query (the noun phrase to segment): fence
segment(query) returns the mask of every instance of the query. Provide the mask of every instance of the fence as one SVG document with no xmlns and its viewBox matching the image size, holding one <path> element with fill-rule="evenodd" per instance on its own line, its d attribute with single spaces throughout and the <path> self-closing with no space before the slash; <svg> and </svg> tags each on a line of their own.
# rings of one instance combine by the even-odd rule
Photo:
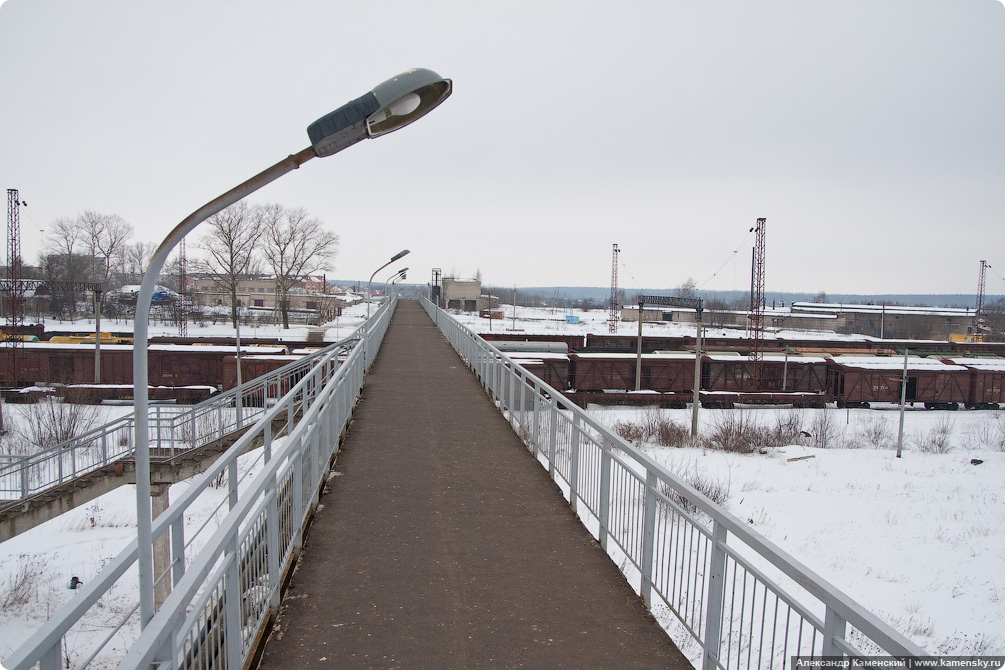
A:
<svg viewBox="0 0 1005 670">
<path fill-rule="evenodd" d="M 342 358 L 355 346 L 359 338 L 358 332 L 324 350 L 315 352 L 241 386 L 216 395 L 193 407 L 151 405 L 149 415 L 150 444 L 154 460 L 174 457 L 179 452 L 209 443 L 253 423 L 281 398 L 323 358 L 330 356 L 329 349 L 336 348 Z M 134 450 L 134 416 L 125 416 L 45 449 L 24 456 L 6 455 L 0 465 L 0 501 L 16 501 L 41 493 L 132 455 Z"/>
<path fill-rule="evenodd" d="M 791 656 L 925 656 L 924 651 L 748 526 L 711 501 L 513 361 L 425 299 L 422 304 L 530 449 L 562 488 L 572 508 L 638 591 L 651 611 L 667 608 L 675 618 L 672 634 L 681 649 L 698 645 L 702 670 L 785 669 Z"/>
<path fill-rule="evenodd" d="M 335 345 L 324 350 L 304 373 L 272 407 L 255 408 L 256 422 L 166 510 L 153 520 L 153 541 L 168 543 L 170 558 L 166 565 L 155 565 L 156 581 L 171 584 L 170 592 L 151 621 L 128 646 L 124 657 L 107 646 L 112 639 L 135 631 L 138 604 L 123 612 L 119 622 L 104 640 L 72 645 L 88 658 L 74 661 L 73 667 L 86 667 L 96 660 L 106 664 L 121 660 L 119 668 L 166 667 L 242 670 L 270 620 L 278 611 L 281 584 L 301 548 L 303 530 L 318 502 L 334 454 L 357 401 L 368 364 L 375 357 L 397 300 L 391 299 L 361 329 L 359 342 L 349 350 Z M 42 670 L 57 670 L 66 659 L 62 642 L 74 626 L 107 605 L 101 601 L 115 587 L 134 583 L 138 544 L 135 539 L 20 648 L 3 661 L 6 668 L 25 670 L 38 664 Z M 214 530 L 203 522 L 195 535 L 189 533 L 194 506 L 212 496 L 213 482 L 226 479 L 226 494 L 217 502 L 224 518 Z M 252 444 L 263 444 L 256 474 L 241 479 L 239 458 Z M 285 420 L 286 436 L 273 435 L 274 422 Z M 288 419 L 300 415 L 295 427 Z"/>
</svg>

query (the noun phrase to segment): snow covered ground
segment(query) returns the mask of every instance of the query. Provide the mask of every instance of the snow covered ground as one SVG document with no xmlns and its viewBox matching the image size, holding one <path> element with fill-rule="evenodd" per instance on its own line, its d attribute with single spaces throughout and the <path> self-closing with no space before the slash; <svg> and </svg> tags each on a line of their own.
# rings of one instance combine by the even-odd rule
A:
<svg viewBox="0 0 1005 670">
<path fill-rule="evenodd" d="M 739 454 L 690 448 L 647 447 L 651 454 L 677 474 L 697 471 L 728 488 L 727 509 L 933 654 L 1005 654 L 1005 411 L 940 412 L 913 408 L 905 413 L 904 456 L 895 458 L 900 408 L 890 405 L 864 409 L 801 410 L 766 408 L 700 411 L 703 433 L 737 412 L 769 428 L 798 414 L 805 431 L 818 435 L 821 427 L 828 429 L 827 448 L 815 448 L 811 438 L 761 454 Z M 503 305 L 504 319 L 489 321 L 471 313 L 452 315 L 477 332 L 499 331 L 531 334 L 608 333 L 607 310 L 573 311 L 580 323 L 567 324 L 565 309 L 526 308 Z M 691 411 L 592 406 L 590 410 L 609 425 L 643 421 L 655 411 L 689 429 Z M 643 335 L 692 336 L 695 328 L 688 324 L 643 324 Z M 822 340 L 869 338 L 816 331 L 811 335 Z M 743 330 L 706 330 L 707 336 L 744 337 Z M 617 334 L 635 336 L 639 324 L 618 322 Z"/>
<path fill-rule="evenodd" d="M 323 325 L 326 342 L 334 342 L 351 334 L 366 318 L 366 305 L 363 301 L 345 307 L 342 315 L 335 320 Z M 314 327 L 294 324 L 288 329 L 273 324 L 241 323 L 241 338 L 273 338 L 303 341 Z M 202 320 L 190 320 L 187 325 L 188 337 L 234 337 L 235 329 L 230 325 L 229 314 L 217 315 L 215 324 L 210 316 Z M 47 331 L 65 331 L 85 333 L 94 333 L 94 319 L 79 318 L 75 321 L 50 319 L 42 321 Z M 102 318 L 101 328 L 103 332 L 133 333 L 133 321 L 129 319 Z M 163 336 L 178 337 L 178 325 L 154 319 L 149 323 L 148 332 L 150 337 Z M 375 301 L 371 306 L 371 313 L 380 305 Z"/>
<path fill-rule="evenodd" d="M 658 460 L 677 473 L 698 472 L 727 486 L 726 508 L 929 651 L 940 654 L 1005 654 L 1005 412 L 945 412 L 916 410 L 905 412 L 905 455 L 895 458 L 898 412 L 891 406 L 865 410 L 800 410 L 798 419 L 811 435 L 827 425 L 828 447 L 813 447 L 811 438 L 748 455 L 689 448 L 645 447 Z M 0 659 L 12 651 L 57 608 L 74 596 L 68 585 L 73 575 L 86 582 L 135 535 L 135 489 L 128 485 L 0 545 Z M 606 332 L 606 312 L 578 312 L 580 325 L 566 324 L 563 310 L 520 310 L 515 327 L 526 332 Z M 792 418 L 792 409 L 701 410 L 702 430 L 712 429 L 732 410 L 769 427 Z M 109 619 L 89 619 L 83 632 L 105 637 L 112 612 L 122 612 L 136 595 L 124 587 L 105 600 Z M 652 409 L 596 407 L 590 409 L 610 425 L 643 420 Z M 690 413 L 685 410 L 659 410 L 668 418 L 690 427 Z M 486 320 L 467 315 L 463 320 L 487 331 Z M 207 327 L 203 334 L 225 334 L 225 327 Z M 624 334 L 634 333 L 635 324 L 623 324 Z M 119 634 L 112 644 L 126 644 Z M 201 332 L 190 323 L 190 335 Z"/>
<path fill-rule="evenodd" d="M 92 501 L 0 544 L 0 659 L 5 658 L 46 621 L 49 616 L 71 600 L 76 592 L 69 586 L 74 576 L 85 585 L 137 536 L 135 485 L 124 485 Z M 135 566 L 90 610 L 86 619 L 74 627 L 64 640 L 63 657 L 71 659 L 71 667 L 78 667 L 92 652 L 92 648 L 111 634 L 111 641 L 89 668 L 115 668 L 117 661 L 139 633 L 138 615 L 135 610 L 138 599 Z M 186 515 L 185 530 L 188 556 L 194 556 L 226 515 L 228 496 L 227 486 L 204 491 Z M 239 457 L 239 476 L 242 483 L 250 481 L 262 464 L 262 448 Z M 170 500 L 179 499 L 193 479 L 170 486 Z M 126 623 L 121 630 L 115 631 L 124 618 Z M 272 443 L 278 448 L 282 441 Z"/>
<path fill-rule="evenodd" d="M 1005 414 L 998 412 L 943 412 L 920 410 L 905 412 L 905 449 L 901 458 L 896 457 L 899 412 L 893 407 L 870 410 L 799 410 L 808 433 L 829 415 L 831 448 L 817 448 L 798 443 L 764 450 L 768 453 L 739 454 L 693 448 L 668 448 L 647 444 L 646 451 L 671 471 L 685 477 L 695 472 L 728 490 L 725 508 L 933 654 L 1005 654 L 1005 451 Z M 609 425 L 646 421 L 654 411 L 690 429 L 690 411 L 594 406 L 589 409 Z M 792 409 L 750 408 L 739 410 L 701 410 L 702 432 L 710 431 L 731 413 L 745 412 L 744 419 L 769 427 L 792 420 Z M 946 454 L 923 451 L 944 441 Z"/>
</svg>

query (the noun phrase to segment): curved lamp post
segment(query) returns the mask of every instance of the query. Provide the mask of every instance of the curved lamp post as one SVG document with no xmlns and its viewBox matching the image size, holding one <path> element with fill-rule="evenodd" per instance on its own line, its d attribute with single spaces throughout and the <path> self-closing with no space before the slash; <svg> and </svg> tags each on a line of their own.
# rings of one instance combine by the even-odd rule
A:
<svg viewBox="0 0 1005 670">
<path fill-rule="evenodd" d="M 137 295 L 135 324 L 133 373 L 134 377 L 138 537 L 138 562 L 141 624 L 144 628 L 154 615 L 154 587 L 150 485 L 148 369 L 147 349 L 149 312 L 157 278 L 171 250 L 201 222 L 315 157 L 329 156 L 365 139 L 378 137 L 399 129 L 422 117 L 443 102 L 452 93 L 452 82 L 427 69 L 412 69 L 380 84 L 367 94 L 346 104 L 314 122 L 306 129 L 312 145 L 286 158 L 198 209 L 176 226 L 153 254 Z"/>
<path fill-rule="evenodd" d="M 393 273 L 386 278 L 384 284 L 385 296 L 387 292 L 387 285 L 392 282 L 392 278 L 402 276 L 406 273 L 409 268 L 405 267 Z"/>
<path fill-rule="evenodd" d="M 366 297 L 367 301 L 367 321 L 370 317 L 370 305 L 372 281 L 376 274 L 388 266 L 411 252 L 407 249 L 404 249 L 395 255 L 387 262 L 375 270 L 368 281 L 368 285 Z"/>
<path fill-rule="evenodd" d="M 391 283 L 392 289 L 397 294 L 397 283 L 402 280 L 406 279 L 407 275 L 405 270 L 402 270 L 395 279 L 393 279 Z"/>
</svg>

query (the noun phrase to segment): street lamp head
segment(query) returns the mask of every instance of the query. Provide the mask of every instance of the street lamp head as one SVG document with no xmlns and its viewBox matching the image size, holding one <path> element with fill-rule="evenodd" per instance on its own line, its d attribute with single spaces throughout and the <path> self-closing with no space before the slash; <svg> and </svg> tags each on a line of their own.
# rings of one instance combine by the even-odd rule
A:
<svg viewBox="0 0 1005 670">
<path fill-rule="evenodd" d="M 452 82 L 429 70 L 420 68 L 410 70 L 380 84 L 373 89 L 372 93 L 380 105 L 380 109 L 370 115 L 367 119 L 368 136 L 377 137 L 394 131 L 409 124 L 428 113 L 446 99 L 452 93 Z"/>
<path fill-rule="evenodd" d="M 313 148 L 318 156 L 332 155 L 366 138 L 385 135 L 409 124 L 431 111 L 452 93 L 452 82 L 427 69 L 418 68 L 404 72 L 376 86 L 372 91 L 317 120 L 308 127 L 308 132 Z"/>
<path fill-rule="evenodd" d="M 407 249 L 404 249 L 391 258 L 392 263 L 398 260 L 411 252 Z"/>
</svg>

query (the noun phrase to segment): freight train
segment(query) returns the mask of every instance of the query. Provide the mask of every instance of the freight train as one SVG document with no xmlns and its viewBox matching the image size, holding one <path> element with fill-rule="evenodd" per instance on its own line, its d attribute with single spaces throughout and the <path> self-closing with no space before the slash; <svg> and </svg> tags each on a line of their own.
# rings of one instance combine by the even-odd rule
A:
<svg viewBox="0 0 1005 670">
<path fill-rule="evenodd" d="M 4 395 L 9 400 L 32 397 L 31 393 L 20 393 L 26 387 L 57 387 L 68 390 L 62 394 L 74 400 L 128 399 L 132 398 L 133 362 L 133 346 L 124 344 L 102 344 L 100 348 L 101 380 L 95 380 L 95 347 L 93 343 L 25 342 L 16 348 L 0 352 L 0 378 L 4 379 L 9 390 Z M 237 383 L 235 346 L 207 345 L 149 344 L 148 349 L 148 376 L 152 398 L 171 398 L 181 402 L 196 402 L 219 390 L 233 388 Z M 242 380 L 246 381 L 286 365 L 308 351 L 304 349 L 291 350 L 286 346 L 245 346 L 242 342 L 241 353 Z"/>
<path fill-rule="evenodd" d="M 891 341 L 831 346 L 808 340 L 785 351 L 768 351 L 756 364 L 746 352 L 710 351 L 701 357 L 699 376 L 700 401 L 704 407 L 728 408 L 740 404 L 786 404 L 805 407 L 822 407 L 831 402 L 843 407 L 868 407 L 875 403 L 899 403 L 904 375 L 905 357 L 891 349 Z M 526 345 L 520 352 L 508 354 L 578 404 L 657 404 L 667 407 L 682 407 L 692 401 L 695 382 L 695 353 L 671 349 L 642 354 L 640 367 L 637 354 L 628 352 L 636 338 L 579 336 L 566 340 L 568 345 L 583 344 L 582 350 L 559 354 L 554 351 L 555 337 L 547 344 L 549 351 L 533 354 Z M 996 345 L 967 345 L 963 343 L 946 343 L 945 351 L 908 356 L 905 401 L 934 409 L 992 409 L 1005 402 L 1005 357 L 991 355 Z M 658 344 L 680 346 L 687 338 L 645 338 L 644 346 Z M 599 351 L 588 343 L 619 344 L 618 351 Z M 513 349 L 515 344 L 496 342 L 506 349 Z M 745 342 L 731 339 L 734 347 Z"/>
</svg>

